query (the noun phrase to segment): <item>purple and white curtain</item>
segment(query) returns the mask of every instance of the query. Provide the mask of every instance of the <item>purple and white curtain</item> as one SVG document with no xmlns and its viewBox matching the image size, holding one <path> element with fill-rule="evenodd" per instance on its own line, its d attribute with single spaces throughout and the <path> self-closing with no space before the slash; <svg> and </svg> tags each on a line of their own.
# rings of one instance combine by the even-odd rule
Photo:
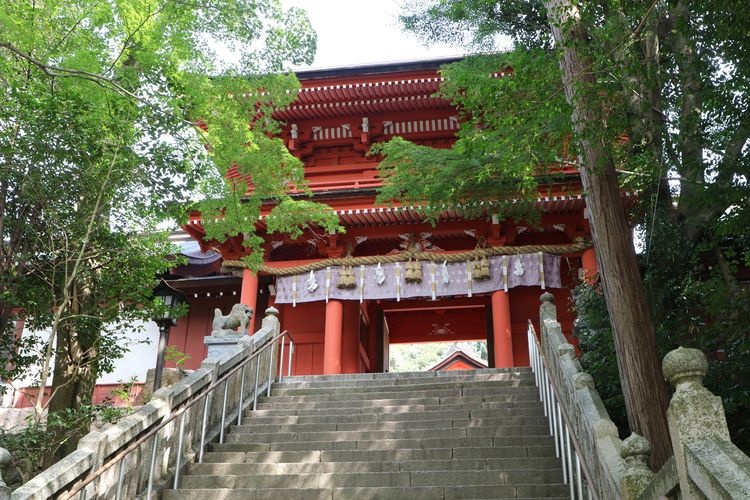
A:
<svg viewBox="0 0 750 500">
<path fill-rule="evenodd" d="M 335 266 L 292 276 L 279 276 L 276 281 L 276 303 L 292 303 L 335 300 L 351 300 L 423 298 L 433 298 L 451 296 L 470 296 L 474 294 L 506 290 L 519 286 L 539 286 L 543 288 L 561 288 L 560 256 L 536 253 L 489 257 L 491 279 L 478 281 L 470 279 L 475 260 L 453 263 L 421 261 L 422 279 L 418 284 L 405 282 L 406 262 L 352 266 L 357 288 L 341 289 L 337 287 L 341 267 Z"/>
</svg>

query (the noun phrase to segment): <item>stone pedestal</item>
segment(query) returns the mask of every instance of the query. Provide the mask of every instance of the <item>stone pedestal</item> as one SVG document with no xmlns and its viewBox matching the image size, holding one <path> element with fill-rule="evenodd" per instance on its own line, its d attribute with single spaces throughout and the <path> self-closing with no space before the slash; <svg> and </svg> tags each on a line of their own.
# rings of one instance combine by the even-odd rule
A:
<svg viewBox="0 0 750 500">
<path fill-rule="evenodd" d="M 235 346 L 236 346 L 241 338 L 246 337 L 246 334 L 240 333 L 233 334 L 226 334 L 218 336 L 212 335 L 204 337 L 204 343 L 207 347 L 207 354 L 206 359 L 211 358 L 218 358 L 222 356 Z"/>
</svg>

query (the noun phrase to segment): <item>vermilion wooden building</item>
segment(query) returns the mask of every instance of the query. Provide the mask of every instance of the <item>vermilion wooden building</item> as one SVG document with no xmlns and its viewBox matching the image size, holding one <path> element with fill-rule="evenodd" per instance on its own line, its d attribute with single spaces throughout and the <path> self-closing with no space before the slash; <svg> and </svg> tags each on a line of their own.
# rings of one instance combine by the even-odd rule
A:
<svg viewBox="0 0 750 500">
<path fill-rule="evenodd" d="M 487 368 L 485 364 L 460 350 L 458 350 L 449 354 L 442 360 L 427 370 L 428 371 L 440 371 L 473 370 Z"/>
<path fill-rule="evenodd" d="M 303 161 L 314 199 L 329 205 L 337 212 L 346 234 L 309 233 L 293 241 L 280 236 L 266 236 L 266 263 L 258 275 L 241 266 L 241 241 L 205 241 L 199 213 L 184 227 L 205 249 L 214 248 L 222 254 L 225 275 L 180 281 L 191 301 L 191 314 L 173 330 L 170 342 L 193 357 L 186 366 L 197 365 L 205 355 L 203 337 L 208 334 L 214 306 L 227 311 L 237 300 L 252 306 L 260 317 L 270 303 L 279 309 L 282 328 L 290 331 L 296 341 L 293 374 L 376 372 L 387 370 L 389 344 L 434 341 L 487 340 L 490 367 L 528 366 L 526 338 L 527 321 L 538 317 L 539 297 L 544 288 L 556 295 L 565 329 L 570 332 L 573 316 L 566 312 L 570 290 L 584 273 L 596 270 L 593 250 L 577 242 L 590 237 L 577 170 L 564 171 L 557 184 L 546 186 L 537 201 L 542 226 L 532 227 L 500 219 L 488 209 L 479 218 L 466 219 L 452 209 L 444 212 L 435 226 L 425 223 L 417 207 L 387 206 L 374 202 L 378 187 L 377 158 L 366 155 L 371 145 L 399 135 L 416 143 L 442 148 L 451 147 L 458 127 L 458 114 L 451 104 L 433 95 L 442 83 L 437 69 L 449 59 L 304 72 L 298 74 L 302 87 L 295 103 L 275 116 L 286 124 L 282 135 L 290 150 Z M 482 265 L 488 266 L 489 276 L 471 278 Z M 552 245 L 554 251 L 539 251 L 539 245 Z M 342 272 L 350 288 L 341 288 Z M 419 268 L 421 280 L 414 280 L 415 266 Z M 263 220 L 257 226 L 263 235 Z M 482 240 L 486 248 L 476 249 Z"/>
</svg>

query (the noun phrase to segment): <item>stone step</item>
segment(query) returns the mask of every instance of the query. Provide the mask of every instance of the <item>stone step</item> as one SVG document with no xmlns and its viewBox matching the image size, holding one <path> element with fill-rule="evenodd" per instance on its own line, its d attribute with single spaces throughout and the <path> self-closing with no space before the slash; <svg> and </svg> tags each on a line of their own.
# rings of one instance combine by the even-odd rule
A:
<svg viewBox="0 0 750 500">
<path fill-rule="evenodd" d="M 290 394 L 286 391 L 271 391 L 271 398 L 264 397 L 260 399 L 263 401 L 271 399 L 281 403 L 290 401 L 295 402 L 340 401 L 379 399 L 411 399 L 434 398 L 457 398 L 463 396 L 462 387 L 442 387 L 438 389 L 423 389 L 412 391 L 379 391 L 361 392 L 357 391 L 347 392 L 343 392 L 336 389 L 332 389 L 316 394 Z"/>
<path fill-rule="evenodd" d="M 535 386 L 535 380 L 532 374 L 527 374 L 523 376 L 511 376 L 507 373 L 503 378 L 476 380 L 472 379 L 443 380 L 435 381 L 431 379 L 424 381 L 410 381 L 406 383 L 399 379 L 385 381 L 333 382 L 304 382 L 291 384 L 286 382 L 276 383 L 272 386 L 272 393 L 280 395 L 308 395 L 338 393 L 363 393 L 384 391 L 407 392 L 425 390 L 445 389 L 465 387 L 498 387 Z"/>
<path fill-rule="evenodd" d="M 524 399 L 517 396 L 488 396 L 489 402 L 479 398 L 461 398 L 461 402 L 449 401 L 445 400 L 441 401 L 437 398 L 421 403 L 416 403 L 412 401 L 408 404 L 385 404 L 394 400 L 381 400 L 381 404 L 363 404 L 355 402 L 348 406 L 340 403 L 329 403 L 321 406 L 310 403 L 299 405 L 288 403 L 277 405 L 266 403 L 259 404 L 258 410 L 245 412 L 247 416 L 255 415 L 262 416 L 319 415 L 346 415 L 370 413 L 376 408 L 378 413 L 398 413 L 461 410 L 467 411 L 478 410 L 499 410 L 511 407 L 526 407 L 541 408 L 540 402 L 535 398 Z"/>
<path fill-rule="evenodd" d="M 479 404 L 485 402 L 496 402 L 509 403 L 525 401 L 539 401 L 537 391 L 519 391 L 512 393 L 495 393 L 446 397 L 420 397 L 410 398 L 406 397 L 398 398 L 362 399 L 326 400 L 295 401 L 294 397 L 266 398 L 259 398 L 258 403 L 258 409 L 285 409 L 289 408 L 310 409 L 347 408 L 416 405 L 426 405 Z"/>
<path fill-rule="evenodd" d="M 514 436 L 492 437 L 444 437 L 434 438 L 388 439 L 352 441 L 291 441 L 266 443 L 254 442 L 246 442 L 241 435 L 229 434 L 223 444 L 213 443 L 210 448 L 215 451 L 305 451 L 328 450 L 396 450 L 404 448 L 447 448 L 510 446 L 539 446 L 553 444 L 552 436 Z"/>
<path fill-rule="evenodd" d="M 272 400 L 276 402 L 318 402 L 352 400 L 412 399 L 429 398 L 442 398 L 495 395 L 534 394 L 538 397 L 538 389 L 531 385 L 500 386 L 484 387 L 468 386 L 446 387 L 430 389 L 418 389 L 410 391 L 395 391 L 343 392 L 336 390 L 330 390 L 326 393 L 308 394 L 290 394 L 286 391 L 272 391 L 272 398 L 262 397 L 262 401 Z"/>
<path fill-rule="evenodd" d="M 305 489 L 297 488 L 275 489 L 192 489 L 166 490 L 162 495 L 162 500 L 184 500 L 188 498 L 192 500 L 341 500 L 364 500 L 369 499 L 376 500 L 432 500 L 444 498 L 444 487 L 430 487 L 414 488 L 396 487 L 394 488 L 365 488 Z"/>
<path fill-rule="evenodd" d="M 371 422 L 347 422 L 339 423 L 334 420 L 327 423 L 259 423 L 252 417 L 245 419 L 242 425 L 237 432 L 255 432 L 260 433 L 283 432 L 321 432 L 344 431 L 371 431 L 425 429 L 472 428 L 523 425 L 535 425 L 539 426 L 548 425 L 547 418 L 536 416 L 527 416 L 485 419 L 443 419 Z"/>
<path fill-rule="evenodd" d="M 366 462 L 370 461 L 381 462 L 438 461 L 454 459 L 499 459 L 548 458 L 556 456 L 551 441 L 542 445 L 481 447 L 441 448 L 406 448 L 394 450 L 318 450 L 296 451 L 245 451 L 242 445 L 213 444 L 212 449 L 219 447 L 227 451 L 211 451 L 204 456 L 205 463 L 281 463 L 352 462 Z M 228 451 L 235 448 L 238 451 Z"/>
<path fill-rule="evenodd" d="M 418 398 L 407 398 L 347 400 L 329 401 L 305 401 L 281 400 L 262 398 L 258 400 L 258 409 L 325 409 L 348 408 L 366 408 L 390 406 L 413 406 L 417 405 L 432 406 L 460 405 L 477 407 L 483 403 L 489 402 L 500 403 L 507 405 L 518 402 L 535 402 L 539 400 L 537 394 L 520 393 L 516 394 L 489 394 L 482 396 L 430 397 Z"/>
<path fill-rule="evenodd" d="M 266 416 L 269 410 L 251 411 L 245 413 L 243 423 L 265 425 L 305 424 L 334 423 L 350 424 L 363 423 L 388 422 L 428 421 L 433 420 L 457 420 L 466 419 L 538 417 L 542 415 L 542 403 L 528 403 L 524 402 L 522 407 L 515 403 L 513 407 L 507 407 L 488 410 L 477 410 L 464 408 L 456 410 L 442 410 L 442 406 L 434 410 L 411 413 L 378 413 L 320 414 L 290 414 L 293 410 L 282 410 L 283 414 Z"/>
<path fill-rule="evenodd" d="M 303 432 L 282 432 L 258 433 L 250 426 L 231 426 L 226 442 L 243 443 L 271 443 L 294 442 L 327 441 L 353 441 L 383 439 L 387 440 L 408 439 L 455 438 L 466 437 L 525 436 L 545 436 L 549 434 L 549 425 L 515 425 L 514 426 L 506 425 L 498 427 L 465 427 L 434 429 L 435 428 L 421 429 L 371 430 L 354 430 Z"/>
<path fill-rule="evenodd" d="M 189 474 L 204 475 L 244 475 L 259 474 L 263 475 L 284 474 L 308 474 L 331 473 L 419 471 L 482 470 L 525 470 L 548 469 L 560 472 L 560 461 L 553 457 L 540 458 L 520 458 L 417 460 L 404 460 L 396 462 L 390 459 L 381 461 L 371 460 L 367 461 L 291 462 L 258 463 L 230 462 L 205 462 L 201 464 L 192 464 L 189 468 Z"/>
<path fill-rule="evenodd" d="M 182 478 L 181 488 L 187 489 L 208 488 L 288 488 L 291 484 L 296 488 L 381 487 L 403 487 L 477 485 L 506 485 L 542 483 L 552 483 L 563 480 L 561 470 L 553 469 L 514 469 L 512 470 L 451 470 L 427 471 L 373 472 L 295 474 L 247 475 L 224 474 L 220 475 L 187 475 Z"/>
<path fill-rule="evenodd" d="M 556 484 L 546 485 L 530 484 L 528 485 L 483 486 L 435 487 L 407 487 L 373 488 L 362 487 L 325 489 L 300 489 L 296 488 L 276 489 L 192 489 L 166 490 L 163 494 L 163 500 L 183 500 L 188 497 L 192 500 L 278 500 L 282 498 L 286 500 L 434 500 L 439 499 L 450 500 L 461 499 L 544 498 L 549 500 L 560 499 L 569 499 L 568 485 Z"/>
<path fill-rule="evenodd" d="M 283 499 L 365 500 L 370 499 L 567 498 L 568 486 L 560 484 L 562 477 L 560 459 L 555 457 L 554 443 L 531 372 L 526 369 L 490 370 L 449 373 L 377 374 L 293 377 L 273 386 L 271 398 L 260 398 L 258 411 L 246 411 L 241 426 L 230 425 L 223 444 L 211 443 L 202 463 L 189 465 L 178 490 L 163 492 L 164 500 Z"/>
<path fill-rule="evenodd" d="M 357 382 L 368 381 L 378 384 L 384 384 L 391 380 L 396 380 L 400 383 L 410 383 L 414 380 L 459 380 L 466 379 L 477 380 L 490 379 L 494 377 L 515 376 L 532 373 L 530 367 L 516 367 L 512 368 L 465 370 L 431 372 L 427 371 L 419 372 L 401 372 L 346 374 L 324 375 L 307 375 L 287 377 L 283 379 L 283 384 L 292 384 L 312 382 L 319 383 Z"/>
</svg>

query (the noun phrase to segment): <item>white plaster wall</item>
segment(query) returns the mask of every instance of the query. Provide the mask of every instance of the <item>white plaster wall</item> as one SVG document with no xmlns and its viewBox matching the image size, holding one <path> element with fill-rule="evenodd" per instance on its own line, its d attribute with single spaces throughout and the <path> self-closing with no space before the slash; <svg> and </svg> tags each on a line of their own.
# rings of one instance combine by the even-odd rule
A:
<svg viewBox="0 0 750 500">
<path fill-rule="evenodd" d="M 147 370 L 155 367 L 159 333 L 158 327 L 154 321 L 140 323 L 140 329 L 136 331 L 124 331 L 122 336 L 124 344 L 128 346 L 129 352 L 122 358 L 115 362 L 115 370 L 111 373 L 102 375 L 98 378 L 97 383 L 104 384 L 117 383 L 123 381 L 129 381 L 132 376 L 136 376 L 138 382 L 145 382 Z M 148 343 L 139 342 L 146 339 Z"/>
<path fill-rule="evenodd" d="M 131 328 L 121 330 L 116 333 L 120 339 L 119 343 L 129 350 L 123 357 L 115 361 L 115 368 L 113 372 L 101 375 L 97 380 L 97 384 L 113 384 L 129 381 L 134 375 L 138 382 L 145 382 L 147 369 L 155 367 L 156 361 L 156 353 L 159 335 L 158 327 L 153 321 L 137 323 Z M 13 385 L 17 388 L 22 388 L 35 384 L 41 364 L 40 362 L 25 378 L 14 381 Z M 49 330 L 34 331 L 24 328 L 22 336 L 26 337 L 34 335 L 45 342 L 49 337 Z"/>
</svg>

